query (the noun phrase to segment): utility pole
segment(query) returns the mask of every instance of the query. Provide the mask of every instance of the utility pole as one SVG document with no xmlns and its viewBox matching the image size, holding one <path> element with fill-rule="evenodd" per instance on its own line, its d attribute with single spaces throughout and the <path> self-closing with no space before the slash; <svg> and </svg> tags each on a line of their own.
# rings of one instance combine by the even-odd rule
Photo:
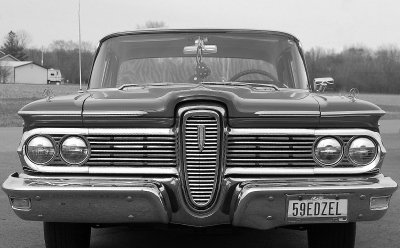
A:
<svg viewBox="0 0 400 248">
<path fill-rule="evenodd" d="M 41 64 L 43 67 L 44 61 L 44 48 L 42 45 L 41 54 Z"/>
<path fill-rule="evenodd" d="M 79 92 L 82 93 L 83 93 L 82 86 L 82 69 L 81 52 L 81 30 L 80 13 L 80 0 L 79 0 L 78 5 L 78 14 L 79 32 L 79 85 L 80 83 Z"/>
</svg>

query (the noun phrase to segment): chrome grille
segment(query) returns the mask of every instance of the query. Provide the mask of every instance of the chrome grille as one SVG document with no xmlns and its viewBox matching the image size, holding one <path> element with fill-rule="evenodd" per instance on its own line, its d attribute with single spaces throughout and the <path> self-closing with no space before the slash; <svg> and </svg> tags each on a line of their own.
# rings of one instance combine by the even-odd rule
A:
<svg viewBox="0 0 400 248">
<path fill-rule="evenodd" d="M 318 166 L 313 159 L 312 150 L 314 141 L 319 137 L 312 135 L 257 135 L 244 135 L 236 134 L 228 136 L 227 149 L 226 167 L 289 167 L 293 168 L 300 167 L 314 167 Z M 345 157 L 338 167 L 347 167 L 352 166 Z M 351 137 L 340 137 L 345 145 Z"/>
<path fill-rule="evenodd" d="M 91 155 L 86 165 L 93 166 L 111 166 L 144 167 L 176 167 L 176 138 L 175 134 L 165 135 L 153 135 L 149 134 L 143 135 L 125 134 L 123 135 L 94 135 L 86 136 L 90 143 L 91 149 Z M 62 163 L 61 159 L 55 159 L 56 164 Z M 55 137 L 57 144 L 60 138 L 61 137 Z"/>
<path fill-rule="evenodd" d="M 184 164 L 184 169 L 188 193 L 191 202 L 197 207 L 207 207 L 212 201 L 215 194 L 218 177 L 219 158 L 220 124 L 219 115 L 214 111 L 193 110 L 186 113 L 183 118 L 183 148 L 184 154 L 183 158 Z"/>
</svg>

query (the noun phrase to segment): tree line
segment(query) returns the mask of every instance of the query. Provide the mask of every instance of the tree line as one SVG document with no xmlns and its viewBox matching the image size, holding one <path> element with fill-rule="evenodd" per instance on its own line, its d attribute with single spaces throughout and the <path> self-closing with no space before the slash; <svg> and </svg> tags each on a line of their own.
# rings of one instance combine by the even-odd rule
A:
<svg viewBox="0 0 400 248">
<path fill-rule="evenodd" d="M 60 69 L 62 75 L 64 79 L 64 83 L 79 84 L 79 45 L 77 42 L 60 40 L 53 41 L 47 48 L 28 48 L 28 44 L 30 41 L 30 34 L 22 30 L 21 31 L 15 32 L 11 31 L 5 36 L 3 45 L 0 48 L 0 50 L 6 54 L 10 54 L 22 61 L 31 61 L 46 68 Z M 95 47 L 90 42 L 82 42 L 81 48 L 82 70 L 82 82 L 87 85 L 90 75 L 90 73 L 95 51 Z M 141 25 L 137 25 L 137 29 L 160 28 L 166 27 L 165 22 L 149 20 Z M 5 82 L 4 78 L 6 78 L 10 73 L 7 68 L 0 66 L 0 82 Z"/>
<path fill-rule="evenodd" d="M 375 50 L 360 46 L 353 46 L 338 52 L 332 50 L 320 48 L 313 48 L 305 52 L 305 56 L 310 78 L 325 77 L 333 77 L 335 80 L 335 91 L 347 91 L 352 88 L 358 88 L 360 92 L 383 93 L 400 93 L 400 49 L 395 46 L 387 46 L 376 49 Z M 64 82 L 74 84 L 79 84 L 79 67 L 78 63 L 79 49 L 77 42 L 60 40 L 54 41 L 45 49 L 31 48 L 27 48 L 27 43 L 30 37 L 25 33 L 15 33 L 11 31 L 6 37 L 5 41 L 0 50 L 21 60 L 28 60 L 41 65 L 43 57 L 43 67 L 50 68 L 60 69 L 64 78 Z M 82 42 L 82 80 L 85 84 L 88 82 L 95 49 L 89 42 Z M 164 27 L 166 23 L 160 22 L 153 22 L 149 21 L 142 27 Z M 3 72 L 0 67 L 0 74 Z"/>
<path fill-rule="evenodd" d="M 360 92 L 371 93 L 383 93 L 400 94 L 400 51 L 398 47 L 394 46 L 387 46 L 379 48 L 375 50 L 370 49 L 360 46 L 355 46 L 347 48 L 340 52 L 319 48 L 315 48 L 311 49 L 305 53 L 306 62 L 308 67 L 310 78 L 325 77 L 333 77 L 335 81 L 335 91 L 347 91 L 352 88 L 357 88 Z"/>
<path fill-rule="evenodd" d="M 64 83 L 77 84 L 79 83 L 79 45 L 77 42 L 60 40 L 53 41 L 50 45 L 45 48 L 30 48 L 26 45 L 29 41 L 29 35 L 25 32 L 16 32 L 10 31 L 5 38 L 3 44 L 0 48 L 0 50 L 7 55 L 9 54 L 22 61 L 32 61 L 36 64 L 41 65 L 46 68 L 60 69 L 62 76 L 64 79 Z M 87 84 L 89 77 L 95 49 L 89 42 L 82 42 L 81 50 L 82 66 L 82 82 Z M 9 68 L 0 65 L 0 82 L 5 82 L 4 78 L 10 75 Z"/>
<path fill-rule="evenodd" d="M 41 65 L 43 54 L 43 67 L 49 68 L 60 69 L 61 72 L 64 79 L 64 83 L 79 84 L 79 46 L 78 42 L 58 40 L 53 42 L 45 49 L 30 48 L 26 49 L 26 53 L 29 60 Z M 89 42 L 83 42 L 81 48 L 82 70 L 82 80 L 83 84 L 88 83 L 92 63 L 94 55 L 94 48 Z"/>
</svg>

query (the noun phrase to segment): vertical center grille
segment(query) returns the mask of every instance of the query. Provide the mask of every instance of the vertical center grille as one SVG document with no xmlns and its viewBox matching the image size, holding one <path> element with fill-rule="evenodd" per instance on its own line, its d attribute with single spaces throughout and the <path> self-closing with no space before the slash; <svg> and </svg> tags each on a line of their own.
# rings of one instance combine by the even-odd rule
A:
<svg viewBox="0 0 400 248">
<path fill-rule="evenodd" d="M 220 117 L 217 112 L 210 110 L 192 110 L 185 113 L 183 117 L 183 159 L 185 183 L 188 197 L 192 206 L 197 209 L 205 209 L 213 203 L 218 186 L 220 143 Z"/>
</svg>

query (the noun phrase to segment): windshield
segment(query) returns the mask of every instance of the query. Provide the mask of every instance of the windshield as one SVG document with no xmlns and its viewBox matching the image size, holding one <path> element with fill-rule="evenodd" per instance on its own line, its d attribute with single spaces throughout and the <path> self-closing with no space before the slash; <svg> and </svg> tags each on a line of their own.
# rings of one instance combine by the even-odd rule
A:
<svg viewBox="0 0 400 248">
<path fill-rule="evenodd" d="M 307 78 L 304 64 L 298 49 L 296 42 L 284 36 L 258 33 L 235 34 L 229 33 L 202 33 L 198 34 L 190 33 L 168 33 L 164 34 L 141 34 L 127 35 L 111 38 L 102 43 L 94 64 L 90 82 L 90 89 L 103 88 L 113 88 L 128 84 L 143 85 L 162 83 L 201 83 L 240 82 L 272 85 L 278 88 L 286 88 L 307 89 Z"/>
</svg>

